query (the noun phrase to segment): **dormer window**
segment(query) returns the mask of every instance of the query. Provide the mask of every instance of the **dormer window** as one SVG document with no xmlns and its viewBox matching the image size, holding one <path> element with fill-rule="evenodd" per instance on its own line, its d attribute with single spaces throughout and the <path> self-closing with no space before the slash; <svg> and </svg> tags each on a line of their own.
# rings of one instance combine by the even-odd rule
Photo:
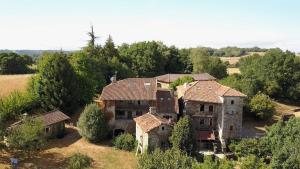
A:
<svg viewBox="0 0 300 169">
<path fill-rule="evenodd" d="M 234 103 L 234 100 L 231 100 L 231 105 L 235 104 Z"/>
</svg>

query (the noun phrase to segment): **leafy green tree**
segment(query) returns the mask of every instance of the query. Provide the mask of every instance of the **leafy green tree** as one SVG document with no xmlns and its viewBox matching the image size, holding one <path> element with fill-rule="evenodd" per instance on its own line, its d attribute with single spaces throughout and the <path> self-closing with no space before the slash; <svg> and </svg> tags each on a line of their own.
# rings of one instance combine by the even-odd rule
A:
<svg viewBox="0 0 300 169">
<path fill-rule="evenodd" d="M 178 49 L 174 46 L 170 46 L 164 53 L 164 54 L 166 57 L 165 72 L 170 73 L 181 73 L 185 72 L 186 67 L 185 63 L 186 61 L 182 60 L 184 59 L 180 57 L 180 53 Z M 186 57 L 185 59 L 187 59 Z"/>
<path fill-rule="evenodd" d="M 113 58 L 114 57 L 119 57 L 119 53 L 116 47 L 115 46 L 115 45 L 111 36 L 109 34 L 109 36 L 104 45 L 102 49 L 103 54 L 107 61 Z"/>
<path fill-rule="evenodd" d="M 193 72 L 196 73 L 208 73 L 219 79 L 223 78 L 227 76 L 227 68 L 225 64 L 218 58 L 216 57 L 212 57 L 209 50 L 204 48 L 195 48 L 191 50 L 190 58 L 191 57 L 193 65 Z"/>
<path fill-rule="evenodd" d="M 45 54 L 39 63 L 38 67 L 38 71 L 37 82 L 35 82 L 38 95 L 39 99 L 40 99 L 41 105 L 44 109 L 49 110 L 58 108 L 64 112 L 71 113 L 78 105 L 80 99 L 77 81 L 78 80 L 75 72 L 68 60 L 65 54 L 61 53 L 55 53 L 51 54 Z"/>
<path fill-rule="evenodd" d="M 265 120 L 271 118 L 275 112 L 275 106 L 271 99 L 266 95 L 262 93 L 259 93 L 253 97 L 250 102 L 250 108 L 253 113 L 255 113 L 256 118 L 263 120 Z"/>
<path fill-rule="evenodd" d="M 101 111 L 97 104 L 93 103 L 86 106 L 83 112 L 80 116 L 78 123 L 79 131 L 80 135 L 86 139 L 91 142 L 98 142 L 103 140 L 107 137 L 109 132 L 108 129 L 108 124 L 106 120 L 103 112 L 101 112 Z"/>
<path fill-rule="evenodd" d="M 79 153 L 75 153 L 73 154 L 69 157 L 68 162 L 66 168 L 67 169 L 87 169 L 91 167 L 92 163 L 92 158 L 84 154 Z"/>
<path fill-rule="evenodd" d="M 44 125 L 43 121 L 39 118 L 26 117 L 20 125 L 15 127 L 10 131 L 8 135 L 7 140 L 9 144 L 9 148 L 13 150 L 22 151 L 24 152 L 29 156 L 41 149 L 45 144 L 45 140 L 43 135 L 44 129 Z"/>
<path fill-rule="evenodd" d="M 179 52 L 179 60 L 182 64 L 183 68 L 182 67 L 182 72 L 180 73 L 191 73 L 193 68 L 192 62 L 190 56 L 189 58 L 190 53 L 190 49 L 180 49 Z"/>
<path fill-rule="evenodd" d="M 256 91 L 261 91 L 266 94 L 273 98 L 282 99 L 296 100 L 300 98 L 300 70 L 299 63 L 300 65 L 300 60 L 295 54 L 288 51 L 284 52 L 279 49 L 271 49 L 262 57 L 258 55 L 254 55 L 249 57 L 242 58 L 239 63 L 242 76 L 245 81 L 251 81 L 255 84 L 251 86 L 257 88 Z"/>
<path fill-rule="evenodd" d="M 90 103 L 93 99 L 97 92 L 101 91 L 103 87 L 104 87 L 106 83 L 105 78 L 103 74 L 102 69 L 100 69 L 101 65 L 96 59 L 92 57 L 88 57 L 86 52 L 79 51 L 71 55 L 70 60 L 71 63 L 75 71 L 78 78 L 79 92 L 80 92 L 79 96 L 81 96 L 80 101 L 82 104 L 86 103 Z"/>
<path fill-rule="evenodd" d="M 171 143 L 173 148 L 176 148 L 181 150 L 189 154 L 192 154 L 194 151 L 196 147 L 195 143 L 193 138 L 195 137 L 194 134 L 194 133 L 191 120 L 188 116 L 184 116 L 186 117 L 181 118 L 175 125 L 171 135 L 170 140 Z"/>
<path fill-rule="evenodd" d="M 265 169 L 269 168 L 267 166 L 263 161 L 263 159 L 261 159 L 258 157 L 254 155 L 250 155 L 250 156 L 245 157 L 240 160 L 240 169 Z"/>
<path fill-rule="evenodd" d="M 194 159 L 188 156 L 183 152 L 177 149 L 169 149 L 164 152 L 157 148 L 154 152 L 150 153 L 143 153 L 138 159 L 138 169 L 186 169 L 190 169 L 195 161 Z"/>
<path fill-rule="evenodd" d="M 114 144 L 116 148 L 129 151 L 135 150 L 134 149 L 136 145 L 136 142 L 134 137 L 130 134 L 126 133 L 127 134 L 122 134 L 116 137 L 114 141 Z"/>
<path fill-rule="evenodd" d="M 239 157 L 245 157 L 251 155 L 257 155 L 261 156 L 261 151 L 260 153 L 261 149 L 262 151 L 260 143 L 258 139 L 243 139 L 239 141 L 236 141 L 232 140 L 228 147 L 229 147 L 230 151 L 234 152 L 235 155 Z"/>
<path fill-rule="evenodd" d="M 194 81 L 195 80 L 191 77 L 189 76 L 185 76 L 183 77 L 182 77 L 176 80 L 170 84 L 170 88 L 174 90 L 176 90 L 176 87 L 184 84 L 185 83 L 190 83 Z"/>
<path fill-rule="evenodd" d="M 168 49 L 167 48 L 166 46 L 160 42 L 150 41 L 146 42 L 139 42 L 131 44 L 130 45 L 124 44 L 119 47 L 120 57 L 120 61 L 124 63 L 133 70 L 135 76 L 142 77 L 152 77 L 154 76 L 163 74 L 166 63 L 166 56 L 164 52 Z"/>
<path fill-rule="evenodd" d="M 27 55 L 23 55 L 21 56 L 15 53 L 0 53 L 0 74 L 23 74 L 32 72 L 30 68 L 28 66 L 32 65 L 33 63 L 33 61 L 31 57 Z"/>
<path fill-rule="evenodd" d="M 230 161 L 225 159 L 223 160 L 213 160 L 211 156 L 206 156 L 205 158 L 204 156 L 204 160 L 203 163 L 201 163 L 197 162 L 193 163 L 193 167 L 191 168 L 196 169 L 234 169 L 234 163 Z"/>
</svg>

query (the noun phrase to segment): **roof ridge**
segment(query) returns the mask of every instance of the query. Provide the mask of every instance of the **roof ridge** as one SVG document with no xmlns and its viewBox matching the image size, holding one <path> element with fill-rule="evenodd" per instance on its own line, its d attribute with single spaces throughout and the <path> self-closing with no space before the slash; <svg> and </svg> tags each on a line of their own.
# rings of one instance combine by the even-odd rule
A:
<svg viewBox="0 0 300 169">
<path fill-rule="evenodd" d="M 196 83 L 195 83 L 188 88 L 184 93 L 184 96 L 186 92 L 187 93 L 190 89 L 191 91 L 191 87 L 192 88 L 201 81 L 196 81 Z"/>
</svg>

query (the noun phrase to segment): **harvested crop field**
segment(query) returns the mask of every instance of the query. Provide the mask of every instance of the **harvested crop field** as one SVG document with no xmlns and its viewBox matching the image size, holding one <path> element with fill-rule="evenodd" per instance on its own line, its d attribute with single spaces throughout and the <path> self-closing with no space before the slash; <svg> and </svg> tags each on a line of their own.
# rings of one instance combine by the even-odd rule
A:
<svg viewBox="0 0 300 169">
<path fill-rule="evenodd" d="M 0 75 L 0 98 L 9 95 L 11 92 L 16 91 L 23 91 L 26 89 L 29 79 L 34 75 L 32 74 L 24 74 L 22 75 Z"/>
</svg>

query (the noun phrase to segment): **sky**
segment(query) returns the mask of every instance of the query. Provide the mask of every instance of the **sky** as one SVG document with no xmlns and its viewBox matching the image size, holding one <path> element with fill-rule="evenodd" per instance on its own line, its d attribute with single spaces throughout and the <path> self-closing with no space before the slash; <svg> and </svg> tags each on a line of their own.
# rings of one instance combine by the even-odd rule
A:
<svg viewBox="0 0 300 169">
<path fill-rule="evenodd" d="M 161 41 L 167 45 L 174 45 L 181 48 L 203 46 L 218 48 L 227 46 L 250 47 L 256 46 L 264 48 L 268 48 L 279 47 L 285 50 L 290 50 L 294 52 L 300 52 L 300 0 L 0 0 L 0 49 L 53 49 L 76 50 L 86 45 L 88 38 L 87 34 L 92 24 L 98 38 L 97 42 L 102 45 L 110 34 L 117 45 L 142 41 L 154 40 Z"/>
</svg>

